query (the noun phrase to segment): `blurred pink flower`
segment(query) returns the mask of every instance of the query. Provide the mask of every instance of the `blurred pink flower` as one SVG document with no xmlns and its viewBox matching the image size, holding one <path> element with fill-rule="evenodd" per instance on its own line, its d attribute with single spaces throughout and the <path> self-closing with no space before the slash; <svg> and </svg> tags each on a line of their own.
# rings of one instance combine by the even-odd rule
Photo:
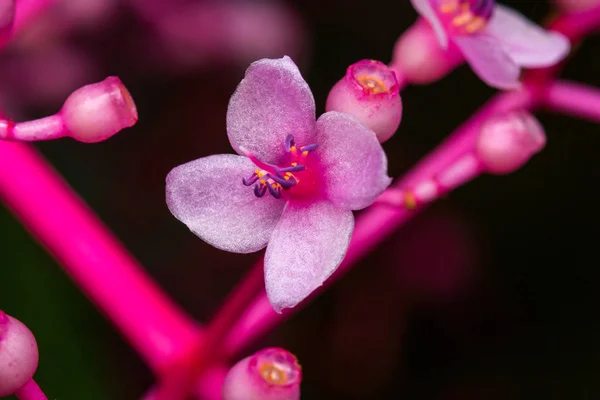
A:
<svg viewBox="0 0 600 400">
<path fill-rule="evenodd" d="M 418 13 L 430 23 L 442 47 L 446 48 L 449 40 L 456 44 L 467 61 L 480 78 L 491 86 L 503 89 L 519 88 L 520 67 L 547 67 L 561 61 L 570 52 L 570 43 L 564 36 L 556 32 L 547 31 L 533 23 L 512 9 L 496 4 L 494 0 L 410 0 Z"/>
<path fill-rule="evenodd" d="M 328 111 L 315 122 L 315 104 L 313 96 L 297 67 L 289 57 L 274 60 L 264 59 L 252 64 L 230 100 L 227 116 L 227 131 L 232 146 L 240 156 L 226 154 L 209 156 L 182 165 L 172 170 L 167 177 L 167 203 L 174 216 L 184 223 L 198 236 L 215 247 L 231 252 L 246 253 L 258 251 L 268 245 L 265 257 L 265 283 L 269 300 L 276 311 L 296 305 L 318 287 L 334 272 L 346 253 L 354 223 L 352 211 L 368 207 L 392 180 L 387 175 L 387 158 L 374 133 L 348 114 Z"/>
</svg>

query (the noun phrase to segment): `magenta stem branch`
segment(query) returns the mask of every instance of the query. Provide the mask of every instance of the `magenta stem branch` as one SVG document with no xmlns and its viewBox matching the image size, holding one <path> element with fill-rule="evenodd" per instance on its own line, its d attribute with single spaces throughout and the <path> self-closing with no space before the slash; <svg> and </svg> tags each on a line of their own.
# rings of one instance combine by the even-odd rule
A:
<svg viewBox="0 0 600 400">
<path fill-rule="evenodd" d="M 412 190 L 423 182 L 443 173 L 473 152 L 481 124 L 492 116 L 516 109 L 530 109 L 534 107 L 533 98 L 528 91 L 500 93 L 487 104 L 434 151 L 425 158 L 400 181 L 389 190 Z M 386 205 L 377 205 L 368 209 L 358 218 L 348 252 L 344 260 L 334 275 L 326 281 L 324 286 L 311 295 L 311 299 L 348 271 L 353 264 L 425 207 L 417 205 L 412 211 L 404 207 L 390 207 Z M 246 310 L 229 332 L 223 344 L 225 356 L 232 357 L 242 350 L 254 340 L 300 309 L 298 306 L 281 314 L 274 312 L 263 289 L 260 294 L 247 306 Z M 458 179 L 455 184 L 464 183 L 478 174 L 478 166 L 471 169 L 472 175 L 466 174 L 464 179 Z M 241 287 L 254 285 L 252 280 L 257 279 L 256 274 L 250 273 Z M 222 309 L 234 309 L 239 305 L 227 305 Z M 231 301 L 242 301 L 238 298 L 231 296 Z M 256 267 L 262 268 L 262 264 Z"/>
<path fill-rule="evenodd" d="M 46 396 L 40 388 L 32 378 L 20 389 L 14 395 L 20 400 L 48 400 Z"/>
<path fill-rule="evenodd" d="M 588 119 L 592 121 L 600 123 L 600 90 L 595 88 L 580 84 L 561 81 L 557 81 L 549 84 L 540 99 L 545 107 L 552 111 L 565 114 L 584 119 Z"/>
<path fill-rule="evenodd" d="M 111 234 L 103 224 L 42 157 L 26 144 L 0 142 L 0 196 L 30 231 L 49 251 L 79 286 L 114 323 L 154 370 L 159 371 L 178 353 L 184 351 L 198 340 L 199 330 L 157 286 L 144 272 L 137 262 Z"/>
<path fill-rule="evenodd" d="M 62 117 L 59 114 L 31 121 L 16 123 L 10 120 L 0 119 L 0 139 L 11 141 L 32 141 L 56 139 L 67 136 L 68 132 L 64 126 Z"/>
</svg>

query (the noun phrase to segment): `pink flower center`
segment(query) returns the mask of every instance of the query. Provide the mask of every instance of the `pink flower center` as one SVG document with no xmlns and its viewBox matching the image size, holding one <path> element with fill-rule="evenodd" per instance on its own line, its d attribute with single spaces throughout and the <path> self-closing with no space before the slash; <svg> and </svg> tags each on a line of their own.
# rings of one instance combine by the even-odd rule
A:
<svg viewBox="0 0 600 400">
<path fill-rule="evenodd" d="M 492 15 L 495 2 L 495 0 L 433 0 L 434 7 L 442 23 L 451 35 L 469 35 L 480 32 L 485 28 Z"/>
<path fill-rule="evenodd" d="M 295 385 L 299 383 L 301 379 L 301 368 L 296 358 L 290 353 L 282 349 L 276 348 L 269 348 L 257 353 L 250 362 L 249 368 L 255 370 L 264 382 L 271 386 L 286 386 Z"/>
<path fill-rule="evenodd" d="M 243 178 L 243 184 L 247 186 L 254 185 L 254 193 L 256 197 L 263 197 L 267 191 L 275 198 L 280 199 L 282 196 L 292 198 L 304 198 L 309 197 L 315 194 L 318 188 L 316 175 L 311 167 L 309 154 L 317 148 L 317 144 L 311 144 L 299 147 L 296 144 L 292 135 L 289 135 L 286 139 L 285 145 L 287 154 L 285 166 L 278 166 L 262 162 L 255 156 L 248 152 L 243 153 L 258 167 L 248 179 Z"/>
</svg>

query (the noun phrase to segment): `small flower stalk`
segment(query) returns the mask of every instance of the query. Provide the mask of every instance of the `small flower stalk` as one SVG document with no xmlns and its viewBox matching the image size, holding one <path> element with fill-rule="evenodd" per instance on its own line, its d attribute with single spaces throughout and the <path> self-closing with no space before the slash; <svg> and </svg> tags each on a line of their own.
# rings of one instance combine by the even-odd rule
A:
<svg viewBox="0 0 600 400">
<path fill-rule="evenodd" d="M 22 323 L 16 319 L 0 311 L 0 397 L 13 395 L 30 382 L 38 366 L 38 350 L 35 338 L 31 331 Z"/>
<path fill-rule="evenodd" d="M 8 40 L 11 36 L 14 22 L 15 6 L 15 0 L 4 0 L 0 2 L 0 46 L 4 45 Z"/>
<path fill-rule="evenodd" d="M 266 348 L 238 362 L 229 372 L 223 384 L 223 400 L 296 400 L 300 399 L 301 368 L 295 356 L 282 348 Z"/>
<path fill-rule="evenodd" d="M 102 81 L 81 87 L 71 94 L 66 100 L 62 108 L 57 114 L 36 120 L 18 123 L 8 120 L 0 120 L 0 139 L 12 141 L 38 141 L 69 137 L 84 143 L 92 143 L 104 141 L 123 129 L 134 125 L 138 118 L 136 106 L 131 96 L 118 77 L 109 77 Z"/>
<path fill-rule="evenodd" d="M 360 210 L 370 205 L 387 187 L 391 180 L 387 175 L 387 158 L 374 133 L 349 114 L 333 111 L 325 113 L 315 122 L 315 102 L 309 87 L 290 57 L 275 60 L 263 59 L 252 64 L 230 100 L 227 115 L 227 129 L 230 142 L 239 155 L 215 155 L 199 159 L 177 167 L 168 174 L 166 185 L 166 201 L 173 215 L 188 226 L 191 231 L 210 244 L 223 250 L 240 253 L 252 253 L 267 246 L 264 263 L 266 292 L 273 307 L 278 313 L 284 308 L 293 307 L 321 285 L 335 270 L 344 258 L 354 226 L 353 210 Z"/>
<path fill-rule="evenodd" d="M 491 118 L 481 126 L 481 133 L 477 141 L 475 153 L 487 172 L 494 174 L 507 174 L 513 172 L 521 167 L 535 154 L 539 152 L 545 147 L 546 137 L 543 127 L 530 113 L 523 111 L 515 111 L 507 114 Z"/>
<path fill-rule="evenodd" d="M 435 33 L 442 48 L 446 49 L 450 40 L 458 47 L 465 59 L 481 79 L 491 86 L 501 89 L 518 89 L 521 67 L 536 68 L 552 66 L 566 57 L 570 50 L 570 42 L 560 33 L 545 30 L 528 20 L 516 11 L 498 4 L 493 0 L 410 0 L 420 15 L 429 22 Z"/>
<path fill-rule="evenodd" d="M 399 91 L 400 87 L 395 72 L 379 61 L 371 60 L 362 60 L 348 67 L 346 74 L 332 89 L 327 98 L 326 111 L 337 111 L 349 113 L 374 132 L 381 143 L 385 142 L 395 133 L 399 126 L 402 115 L 402 103 Z"/>
</svg>

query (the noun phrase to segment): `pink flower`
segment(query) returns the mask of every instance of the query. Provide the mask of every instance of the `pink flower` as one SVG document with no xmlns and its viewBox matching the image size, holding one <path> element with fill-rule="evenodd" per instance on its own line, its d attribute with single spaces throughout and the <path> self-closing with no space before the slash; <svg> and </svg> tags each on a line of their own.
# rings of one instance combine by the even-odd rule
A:
<svg viewBox="0 0 600 400">
<path fill-rule="evenodd" d="M 530 67 L 534 68 L 551 66 L 565 58 L 570 50 L 570 43 L 564 36 L 556 32 L 547 31 L 531 22 L 510 8 L 495 4 L 495 0 L 410 0 L 420 15 L 430 23 L 442 47 L 447 48 L 449 38 L 461 51 L 464 57 L 481 79 L 490 85 L 502 89 L 518 88 L 521 67 Z"/>
<path fill-rule="evenodd" d="M 353 211 L 368 207 L 392 180 L 387 175 L 387 158 L 374 133 L 348 114 L 328 111 L 315 122 L 315 102 L 310 90 L 293 61 L 288 56 L 276 60 L 264 59 L 251 64 L 230 101 L 227 114 L 227 131 L 232 147 L 241 156 L 225 154 L 202 158 L 177 167 L 168 174 L 166 187 L 167 203 L 173 215 L 188 226 L 191 231 L 210 244 L 224 250 L 239 253 L 255 252 L 268 245 L 265 257 L 265 286 L 270 301 L 276 311 L 296 305 L 318 287 L 333 273 L 345 255 L 354 226 Z"/>
</svg>

